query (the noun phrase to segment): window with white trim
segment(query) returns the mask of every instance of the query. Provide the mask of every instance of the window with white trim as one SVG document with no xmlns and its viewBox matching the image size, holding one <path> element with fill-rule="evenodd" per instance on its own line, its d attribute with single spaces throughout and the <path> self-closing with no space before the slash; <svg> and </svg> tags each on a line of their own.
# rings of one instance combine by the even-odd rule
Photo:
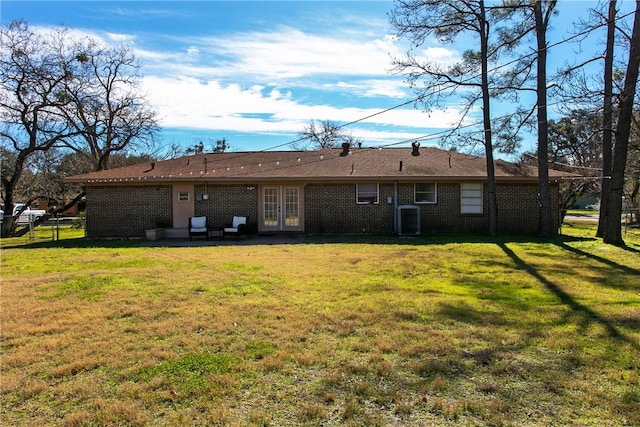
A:
<svg viewBox="0 0 640 427">
<path fill-rule="evenodd" d="M 483 214 L 483 183 L 460 183 L 460 198 L 461 214 Z"/>
<path fill-rule="evenodd" d="M 437 188 L 435 183 L 415 183 L 414 188 L 414 202 L 417 204 L 435 204 L 437 200 L 436 192 Z"/>
<path fill-rule="evenodd" d="M 377 204 L 379 199 L 379 191 L 378 184 L 377 183 L 373 184 L 357 184 L 357 204 Z"/>
</svg>

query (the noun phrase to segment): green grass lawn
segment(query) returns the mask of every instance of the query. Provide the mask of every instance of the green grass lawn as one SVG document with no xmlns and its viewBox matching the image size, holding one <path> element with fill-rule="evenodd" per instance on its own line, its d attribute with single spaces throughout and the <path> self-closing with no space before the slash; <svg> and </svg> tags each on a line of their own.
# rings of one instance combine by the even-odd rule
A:
<svg viewBox="0 0 640 427">
<path fill-rule="evenodd" d="M 3 425 L 228 425 L 232 426 L 431 425 L 576 425 L 609 426 L 640 425 L 640 233 L 630 228 L 624 236 L 627 247 L 605 245 L 594 237 L 594 224 L 565 223 L 562 235 L 550 242 L 533 238 L 450 235 L 402 239 L 387 237 L 308 238 L 306 244 L 181 247 L 147 247 L 136 241 L 87 241 L 79 230 L 63 229 L 60 241 L 51 242 L 51 230 L 38 230 L 34 242 L 26 238 L 2 240 L 0 419 Z"/>
<path fill-rule="evenodd" d="M 597 210 L 589 209 L 570 209 L 565 213 L 568 215 L 575 215 L 579 216 L 584 215 L 595 215 L 599 213 Z"/>
</svg>

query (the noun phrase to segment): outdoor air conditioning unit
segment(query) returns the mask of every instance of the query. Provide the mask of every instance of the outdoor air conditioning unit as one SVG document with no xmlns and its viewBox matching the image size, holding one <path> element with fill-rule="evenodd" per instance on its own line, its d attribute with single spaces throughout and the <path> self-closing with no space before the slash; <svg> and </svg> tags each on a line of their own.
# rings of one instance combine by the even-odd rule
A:
<svg viewBox="0 0 640 427">
<path fill-rule="evenodd" d="M 403 236 L 420 235 L 420 207 L 413 205 L 402 205 L 397 207 L 397 234 Z"/>
</svg>

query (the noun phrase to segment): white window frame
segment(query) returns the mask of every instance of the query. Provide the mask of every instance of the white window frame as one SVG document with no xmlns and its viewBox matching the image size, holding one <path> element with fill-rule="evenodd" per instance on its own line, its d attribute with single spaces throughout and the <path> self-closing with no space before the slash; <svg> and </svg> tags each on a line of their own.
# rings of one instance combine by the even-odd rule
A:
<svg viewBox="0 0 640 427">
<path fill-rule="evenodd" d="M 190 193 L 188 192 L 179 192 L 177 193 L 178 201 L 181 202 L 189 202 L 190 200 Z"/>
<path fill-rule="evenodd" d="M 379 184 L 377 183 L 374 184 L 370 183 L 365 183 L 361 184 L 356 184 L 356 204 L 379 204 Z M 361 186 L 369 186 L 375 186 L 375 196 L 374 193 L 370 187 L 365 192 L 364 188 L 361 192 Z"/>
<path fill-rule="evenodd" d="M 437 184 L 430 182 L 422 182 L 414 184 L 414 204 L 437 204 Z M 418 185 L 433 185 L 433 191 L 418 191 Z M 418 194 L 427 195 L 433 195 L 433 200 L 418 200 Z"/>
<path fill-rule="evenodd" d="M 483 204 L 484 198 L 483 187 L 483 183 L 460 183 L 460 210 L 461 214 L 483 214 Z"/>
</svg>

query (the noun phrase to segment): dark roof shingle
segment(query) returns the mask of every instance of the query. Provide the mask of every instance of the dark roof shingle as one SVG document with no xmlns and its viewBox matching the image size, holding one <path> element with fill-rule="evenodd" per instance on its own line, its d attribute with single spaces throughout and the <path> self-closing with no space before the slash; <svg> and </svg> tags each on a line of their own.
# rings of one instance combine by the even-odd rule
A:
<svg viewBox="0 0 640 427">
<path fill-rule="evenodd" d="M 413 156 L 411 148 L 352 148 L 346 156 L 342 149 L 328 149 L 312 151 L 268 151 L 215 153 L 201 154 L 84 174 L 71 177 L 66 181 L 86 183 L 162 181 L 187 181 L 254 182 L 280 180 L 313 181 L 359 181 L 375 179 L 379 181 L 395 181 L 423 179 L 442 180 L 486 180 L 486 160 L 482 157 L 428 147 L 422 147 L 418 156 Z M 495 175 L 497 181 L 512 180 L 523 180 L 532 181 L 537 179 L 537 168 L 496 160 Z M 550 169 L 550 178 L 560 178 L 571 174 Z"/>
</svg>

